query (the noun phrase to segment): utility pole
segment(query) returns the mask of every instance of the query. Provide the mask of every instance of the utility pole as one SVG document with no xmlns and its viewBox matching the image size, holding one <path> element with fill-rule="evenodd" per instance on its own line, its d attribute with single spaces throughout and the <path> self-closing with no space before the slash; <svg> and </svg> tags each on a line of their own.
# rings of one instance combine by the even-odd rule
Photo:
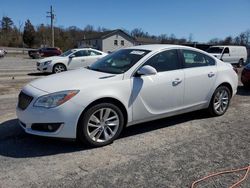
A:
<svg viewBox="0 0 250 188">
<path fill-rule="evenodd" d="M 51 47 L 54 47 L 54 28 L 53 24 L 55 16 L 52 6 L 50 6 L 50 11 L 46 13 L 50 15 L 46 16 L 51 19 Z"/>
</svg>

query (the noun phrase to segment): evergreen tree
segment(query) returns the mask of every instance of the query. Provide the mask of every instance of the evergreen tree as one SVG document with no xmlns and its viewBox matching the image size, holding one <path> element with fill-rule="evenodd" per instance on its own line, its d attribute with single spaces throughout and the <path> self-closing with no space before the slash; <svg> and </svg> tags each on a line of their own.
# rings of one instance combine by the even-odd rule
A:
<svg viewBox="0 0 250 188">
<path fill-rule="evenodd" d="M 29 19 L 25 22 L 25 23 L 23 35 L 23 39 L 24 43 L 30 47 L 32 47 L 34 45 L 35 41 L 35 33 L 36 35 L 34 27 L 31 23 Z"/>
</svg>

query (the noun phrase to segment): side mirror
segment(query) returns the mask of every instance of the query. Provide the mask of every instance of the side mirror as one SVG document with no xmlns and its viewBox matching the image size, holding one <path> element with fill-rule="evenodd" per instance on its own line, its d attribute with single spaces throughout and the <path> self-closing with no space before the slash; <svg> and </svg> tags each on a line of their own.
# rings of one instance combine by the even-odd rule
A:
<svg viewBox="0 0 250 188">
<path fill-rule="evenodd" d="M 71 58 L 71 59 L 75 57 L 75 55 L 73 54 L 68 57 Z"/>
<path fill-rule="evenodd" d="M 146 65 L 142 67 L 137 71 L 137 75 L 153 75 L 157 74 L 157 70 L 153 67 L 149 65 Z"/>
</svg>

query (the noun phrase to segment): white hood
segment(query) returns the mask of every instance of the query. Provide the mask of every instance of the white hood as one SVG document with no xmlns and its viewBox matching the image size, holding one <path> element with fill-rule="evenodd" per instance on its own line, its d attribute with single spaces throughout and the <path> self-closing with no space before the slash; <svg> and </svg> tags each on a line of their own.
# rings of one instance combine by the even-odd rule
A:
<svg viewBox="0 0 250 188">
<path fill-rule="evenodd" d="M 31 82 L 28 84 L 40 90 L 50 93 L 67 90 L 80 89 L 82 89 L 95 84 L 105 84 L 105 82 L 107 82 L 124 79 L 123 78 L 123 74 L 116 75 L 114 74 L 99 72 L 91 70 L 85 68 L 81 68 L 76 70 L 68 71 L 61 73 L 48 76 L 44 78 L 38 79 Z"/>
<path fill-rule="evenodd" d="M 65 58 L 69 58 L 68 57 L 54 56 L 50 56 L 52 57 L 47 57 L 40 60 L 39 61 L 41 64 L 43 62 L 56 60 L 63 59 L 64 61 Z"/>
</svg>

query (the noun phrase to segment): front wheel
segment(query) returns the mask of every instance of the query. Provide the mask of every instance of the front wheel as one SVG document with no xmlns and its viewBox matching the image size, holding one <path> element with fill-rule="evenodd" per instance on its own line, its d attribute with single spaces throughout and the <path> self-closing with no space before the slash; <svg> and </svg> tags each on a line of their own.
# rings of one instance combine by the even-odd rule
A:
<svg viewBox="0 0 250 188">
<path fill-rule="evenodd" d="M 63 72 L 67 70 L 65 65 L 61 64 L 57 64 L 55 65 L 54 65 L 53 69 L 53 73 L 59 73 Z"/>
<path fill-rule="evenodd" d="M 231 94 L 229 88 L 225 86 L 219 86 L 215 91 L 210 102 L 209 108 L 208 109 L 211 115 L 214 116 L 220 116 L 224 114 L 227 110 L 229 106 L 231 98 Z"/>
<path fill-rule="evenodd" d="M 109 144 L 113 142 L 120 134 L 123 128 L 124 124 L 124 118 L 123 114 L 119 108 L 115 105 L 110 103 L 103 103 L 90 107 L 83 116 L 79 123 L 77 132 L 78 134 L 78 139 L 85 144 L 96 147 L 104 146 Z"/>
</svg>

